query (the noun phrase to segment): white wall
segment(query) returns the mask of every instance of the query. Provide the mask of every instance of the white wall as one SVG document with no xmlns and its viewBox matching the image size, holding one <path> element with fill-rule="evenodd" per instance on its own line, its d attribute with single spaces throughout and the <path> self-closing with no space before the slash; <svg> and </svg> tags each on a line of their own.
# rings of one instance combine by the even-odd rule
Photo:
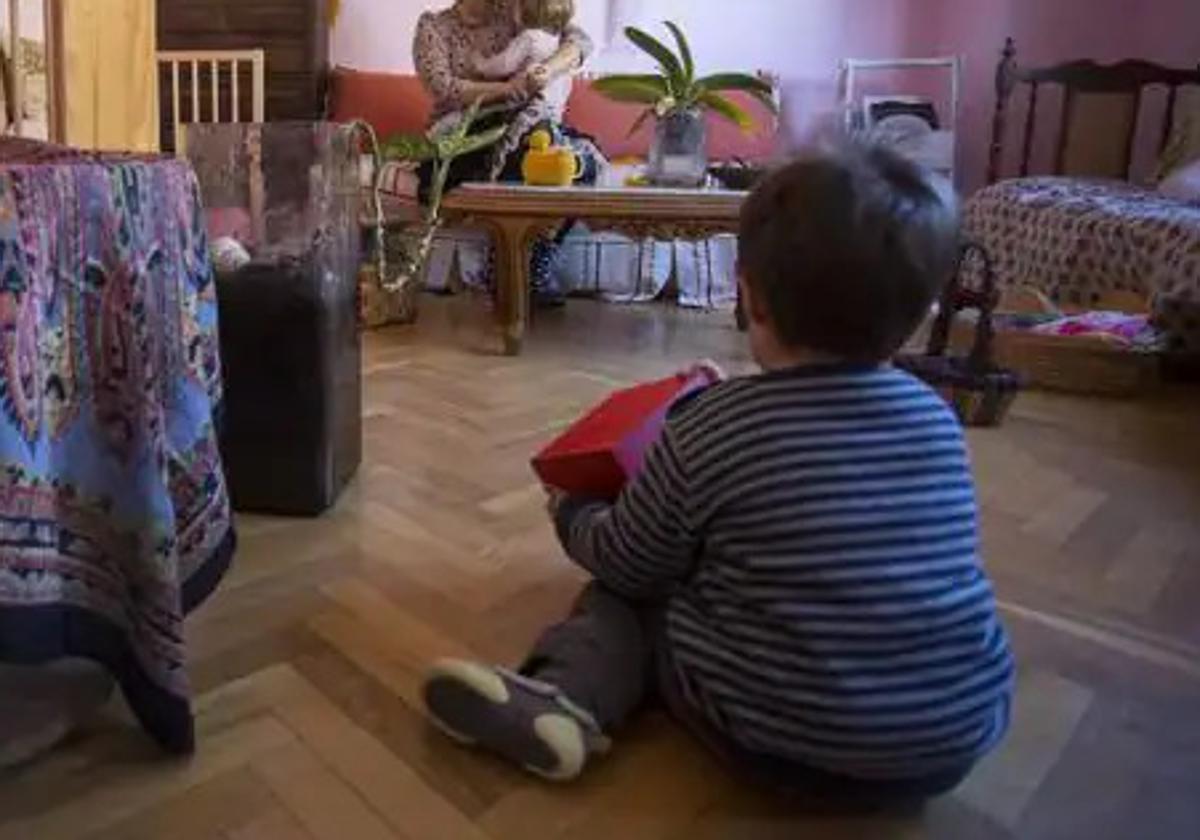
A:
<svg viewBox="0 0 1200 840">
<path fill-rule="evenodd" d="M 342 0 L 342 9 L 332 35 L 331 50 L 333 63 L 358 69 L 408 73 L 413 71 L 411 44 L 417 20 L 424 11 L 442 9 L 451 5 L 452 0 Z M 598 42 L 602 42 L 607 20 L 608 0 L 577 0 L 579 22 Z"/>
<path fill-rule="evenodd" d="M 689 0 L 614 0 L 619 17 L 645 27 L 657 27 L 666 17 L 681 24 L 692 41 L 699 65 L 708 70 L 753 67 L 773 69 L 789 77 L 832 77 L 840 60 L 853 53 L 890 54 L 903 49 L 909 7 L 923 0 Z"/>
<path fill-rule="evenodd" d="M 342 0 L 342 7 L 332 33 L 331 44 L 331 57 L 335 64 L 358 69 L 403 72 L 412 72 L 411 42 L 417 19 L 423 11 L 446 6 L 445 0 Z"/>
</svg>

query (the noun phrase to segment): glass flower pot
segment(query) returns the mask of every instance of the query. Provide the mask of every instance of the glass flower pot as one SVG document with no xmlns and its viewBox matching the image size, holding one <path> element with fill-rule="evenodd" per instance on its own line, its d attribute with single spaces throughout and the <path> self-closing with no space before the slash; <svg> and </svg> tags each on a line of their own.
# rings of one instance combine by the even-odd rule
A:
<svg viewBox="0 0 1200 840">
<path fill-rule="evenodd" d="M 248 251 L 250 260 L 232 273 L 217 276 L 224 397 L 221 452 L 237 510 L 292 515 L 317 515 L 331 506 L 356 472 L 362 458 L 361 345 L 358 298 L 361 248 L 360 205 L 360 137 L 353 127 L 325 123 L 277 122 L 262 124 L 198 124 L 189 126 L 186 147 L 208 211 L 211 229 L 217 222 Z"/>
<path fill-rule="evenodd" d="M 698 109 L 671 112 L 657 119 L 647 175 L 649 180 L 656 185 L 674 187 L 697 187 L 704 183 L 707 171 L 707 130 L 703 112 Z"/>
</svg>

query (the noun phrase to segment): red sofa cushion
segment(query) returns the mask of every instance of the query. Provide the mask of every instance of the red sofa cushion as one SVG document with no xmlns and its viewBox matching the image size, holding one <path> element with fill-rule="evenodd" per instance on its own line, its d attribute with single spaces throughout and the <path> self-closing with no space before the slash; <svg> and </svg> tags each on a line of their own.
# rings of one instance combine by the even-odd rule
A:
<svg viewBox="0 0 1200 840">
<path fill-rule="evenodd" d="M 647 155 L 651 143 L 653 128 L 649 121 L 641 127 L 637 133 L 630 137 L 629 131 L 644 107 L 638 105 L 616 102 L 600 94 L 587 81 L 577 80 L 574 86 L 567 107 L 565 120 L 570 126 L 594 138 L 604 152 L 611 158 Z"/>
<path fill-rule="evenodd" d="M 401 133 L 420 133 L 426 129 L 432 109 L 432 101 L 417 76 L 363 71 L 339 67 L 333 71 L 331 82 L 331 120 L 341 123 L 362 119 L 370 123 L 382 139 Z"/>
<path fill-rule="evenodd" d="M 712 160 L 722 161 L 738 158 L 753 162 L 764 162 L 776 155 L 779 130 L 778 118 L 758 100 L 748 94 L 734 92 L 726 95 L 744 109 L 754 120 L 754 128 L 748 133 L 722 118 L 716 116 L 710 112 L 708 116 L 709 155 Z"/>
<path fill-rule="evenodd" d="M 338 123 L 362 118 L 372 124 L 382 139 L 398 133 L 419 133 L 427 127 L 432 107 L 431 100 L 417 76 L 355 70 L 339 67 L 334 70 L 331 83 L 331 119 Z M 640 106 L 617 103 L 600 94 L 584 78 L 576 81 L 567 109 L 567 123 L 594 138 L 610 158 L 629 156 L 645 157 L 650 149 L 653 127 L 649 122 L 631 137 L 628 132 L 641 110 Z M 736 157 L 752 161 L 768 160 L 776 151 L 778 121 L 761 103 L 746 94 L 732 93 L 731 97 L 755 118 L 755 130 L 748 134 L 715 115 L 708 115 L 710 157 L 715 160 L 726 160 Z"/>
</svg>

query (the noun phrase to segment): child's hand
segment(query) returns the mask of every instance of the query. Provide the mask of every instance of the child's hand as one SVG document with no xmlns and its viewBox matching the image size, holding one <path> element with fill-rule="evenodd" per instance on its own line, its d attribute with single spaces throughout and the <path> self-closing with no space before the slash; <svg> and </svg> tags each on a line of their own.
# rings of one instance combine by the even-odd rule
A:
<svg viewBox="0 0 1200 840">
<path fill-rule="evenodd" d="M 518 105 L 526 102 L 532 97 L 528 87 L 527 78 L 519 74 L 511 79 L 502 83 L 506 91 L 505 101 L 513 105 Z"/>
<path fill-rule="evenodd" d="M 712 360 L 702 360 L 695 363 L 681 372 L 682 375 L 689 377 L 697 375 L 702 375 L 707 376 L 713 383 L 724 381 L 727 377 L 723 369 Z"/>
<path fill-rule="evenodd" d="M 548 514 L 552 520 L 556 520 L 559 509 L 567 497 L 566 493 L 548 486 L 544 488 L 547 494 L 546 507 Z"/>
<path fill-rule="evenodd" d="M 528 90 L 534 94 L 539 93 L 545 89 L 551 80 L 549 68 L 544 64 L 533 64 L 526 71 L 526 81 Z"/>
</svg>

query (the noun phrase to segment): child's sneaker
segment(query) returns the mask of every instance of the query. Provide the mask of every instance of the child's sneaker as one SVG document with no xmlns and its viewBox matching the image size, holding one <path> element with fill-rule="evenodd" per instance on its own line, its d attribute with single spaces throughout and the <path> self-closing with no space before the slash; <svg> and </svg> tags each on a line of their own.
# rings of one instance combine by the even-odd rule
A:
<svg viewBox="0 0 1200 840">
<path fill-rule="evenodd" d="M 590 714 L 574 704 L 555 687 L 503 669 L 459 660 L 445 660 L 435 665 L 427 676 L 423 690 L 426 707 L 434 724 L 451 738 L 466 745 L 478 746 L 497 754 L 548 780 L 567 781 L 576 778 L 582 771 L 590 754 L 607 750 L 608 742 Z"/>
</svg>

